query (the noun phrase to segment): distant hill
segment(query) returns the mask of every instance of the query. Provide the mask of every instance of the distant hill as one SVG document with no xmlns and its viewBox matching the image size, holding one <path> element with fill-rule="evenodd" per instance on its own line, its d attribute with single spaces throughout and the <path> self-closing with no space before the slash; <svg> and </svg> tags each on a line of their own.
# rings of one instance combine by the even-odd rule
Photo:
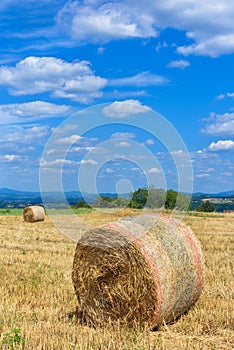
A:
<svg viewBox="0 0 234 350">
<path fill-rule="evenodd" d="M 210 197 L 214 198 L 215 196 L 215 198 L 220 197 L 233 197 L 234 195 L 234 190 L 230 190 L 230 191 L 215 193 L 211 193 L 197 192 L 193 193 L 193 196 Z"/>
<path fill-rule="evenodd" d="M 75 205 L 79 200 L 84 199 L 89 203 L 93 203 L 97 196 L 93 194 L 84 193 L 83 196 L 80 191 L 75 191 L 65 192 L 65 194 L 59 192 L 48 192 L 44 193 L 36 192 L 22 191 L 14 190 L 6 188 L 0 188 L 0 208 L 22 208 L 28 205 L 44 205 L 47 207 L 54 207 L 63 208 L 69 205 Z M 64 201 L 64 194 L 66 199 Z"/>
<path fill-rule="evenodd" d="M 0 194 L 4 194 L 15 195 L 24 194 L 24 192 L 20 191 L 7 188 L 0 188 Z"/>
<path fill-rule="evenodd" d="M 231 191 L 223 192 L 218 193 L 216 196 L 221 197 L 234 197 L 234 190 Z"/>
<path fill-rule="evenodd" d="M 218 212 L 229 211 L 234 211 L 234 191 L 228 191 L 226 192 L 221 192 L 216 194 L 212 193 L 213 194 L 207 193 L 195 193 L 192 195 L 191 202 L 191 207 L 190 205 L 191 210 L 195 210 L 198 207 L 205 201 L 203 200 L 210 200 L 214 206 L 216 211 Z"/>
<path fill-rule="evenodd" d="M 9 189 L 10 188 L 0 188 L 0 207 L 3 208 L 19 208 L 27 206 L 25 205 L 42 204 L 42 200 L 41 196 L 39 192 L 27 192 Z"/>
</svg>

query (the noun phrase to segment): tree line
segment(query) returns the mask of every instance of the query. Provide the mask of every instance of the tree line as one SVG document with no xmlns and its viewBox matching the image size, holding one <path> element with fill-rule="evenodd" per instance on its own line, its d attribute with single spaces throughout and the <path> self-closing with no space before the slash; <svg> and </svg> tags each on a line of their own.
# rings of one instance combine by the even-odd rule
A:
<svg viewBox="0 0 234 350">
<path fill-rule="evenodd" d="M 102 195 L 97 197 L 92 206 L 92 207 L 103 208 L 122 208 L 127 207 L 136 209 L 151 208 L 163 208 L 171 210 L 175 209 L 180 210 L 188 210 L 190 206 L 190 198 L 186 194 L 180 193 L 171 189 L 166 191 L 163 189 L 150 188 L 150 189 L 143 188 L 139 188 L 130 194 L 130 199 L 125 198 L 117 196 L 117 195 L 112 197 L 110 196 Z M 83 200 L 80 200 L 75 207 L 78 208 L 84 207 L 87 208 L 91 206 Z"/>
<path fill-rule="evenodd" d="M 80 200 L 75 206 L 75 208 L 90 208 L 94 207 L 99 208 L 125 208 L 125 207 L 137 209 L 143 209 L 144 207 L 153 209 L 154 208 L 164 208 L 168 210 L 172 210 L 175 209 L 179 210 L 184 211 L 190 210 L 191 202 L 190 197 L 183 193 L 178 192 L 174 190 L 170 189 L 166 191 L 160 188 L 158 189 L 152 187 L 148 189 L 144 188 L 139 188 L 135 191 L 130 194 L 130 199 L 125 198 L 117 196 L 113 196 L 101 195 L 97 197 L 92 206 L 83 200 Z M 214 212 L 215 208 L 213 204 L 208 199 L 195 209 L 196 211 L 207 212 Z"/>
</svg>

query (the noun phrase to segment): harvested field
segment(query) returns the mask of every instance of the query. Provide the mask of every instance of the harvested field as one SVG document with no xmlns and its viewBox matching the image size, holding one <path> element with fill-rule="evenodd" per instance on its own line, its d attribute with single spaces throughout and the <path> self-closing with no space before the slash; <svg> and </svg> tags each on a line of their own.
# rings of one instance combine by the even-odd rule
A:
<svg viewBox="0 0 234 350">
<path fill-rule="evenodd" d="M 234 215 L 212 214 L 202 214 L 197 215 L 188 215 L 184 220 L 185 224 L 189 224 L 201 243 L 206 263 L 206 275 L 204 289 L 200 298 L 194 306 L 174 324 L 162 326 L 157 332 L 151 332 L 147 329 L 143 330 L 117 327 L 113 328 L 93 329 L 81 324 L 76 311 L 77 302 L 71 277 L 73 260 L 76 244 L 58 232 L 47 216 L 44 222 L 30 224 L 24 222 L 22 217 L 10 216 L 0 216 L 0 301 L 0 347 L 6 334 L 15 328 L 20 328 L 21 334 L 25 339 L 25 349 L 63 350 L 74 349 L 78 350 L 103 349 L 115 350 L 192 349 L 233 349 L 234 339 L 234 315 L 233 311 L 234 289 L 234 260 Z M 137 211 L 126 210 L 119 213 L 105 215 L 95 212 L 79 215 L 88 223 L 98 227 L 121 216 L 136 215 Z M 21 344 L 14 349 L 22 349 Z"/>
</svg>

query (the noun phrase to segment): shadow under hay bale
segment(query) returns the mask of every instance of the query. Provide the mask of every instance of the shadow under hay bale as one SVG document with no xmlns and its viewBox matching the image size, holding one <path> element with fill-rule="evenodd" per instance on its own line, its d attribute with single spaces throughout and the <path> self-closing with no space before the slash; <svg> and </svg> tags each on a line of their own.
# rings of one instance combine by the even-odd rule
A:
<svg viewBox="0 0 234 350">
<path fill-rule="evenodd" d="M 89 325 L 100 326 L 113 322 L 132 324 L 147 325 L 152 328 L 156 328 L 164 322 L 171 322 L 190 309 L 199 297 L 203 286 L 204 263 L 200 246 L 198 242 L 190 229 L 184 225 L 162 216 L 142 216 L 135 220 L 121 220 L 87 232 L 82 237 L 77 244 L 74 259 L 72 277 L 78 302 L 78 308 Z"/>
<path fill-rule="evenodd" d="M 25 222 L 31 222 L 31 223 L 40 221 L 44 221 L 45 219 L 45 212 L 43 207 L 41 206 L 27 206 L 26 208 L 25 206 L 23 213 L 23 217 Z"/>
</svg>

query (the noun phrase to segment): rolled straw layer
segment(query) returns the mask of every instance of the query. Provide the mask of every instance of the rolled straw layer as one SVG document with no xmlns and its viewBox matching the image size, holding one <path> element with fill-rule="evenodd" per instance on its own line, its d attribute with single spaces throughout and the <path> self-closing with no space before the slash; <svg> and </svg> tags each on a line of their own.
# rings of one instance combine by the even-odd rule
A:
<svg viewBox="0 0 234 350">
<path fill-rule="evenodd" d="M 45 212 L 43 207 L 41 206 L 28 206 L 24 208 L 23 215 L 24 221 L 29 222 L 33 222 L 44 221 L 45 217 Z"/>
<path fill-rule="evenodd" d="M 113 322 L 147 324 L 154 329 L 164 322 L 171 322 L 189 309 L 199 297 L 203 286 L 204 264 L 200 246 L 191 229 L 180 223 L 163 216 L 149 216 L 145 215 L 138 218 L 127 219 L 111 223 L 99 229 L 93 229 L 85 233 L 77 244 L 74 260 L 72 277 L 78 301 L 78 307 L 82 314 L 85 321 L 95 326 L 105 324 L 109 321 Z"/>
</svg>

